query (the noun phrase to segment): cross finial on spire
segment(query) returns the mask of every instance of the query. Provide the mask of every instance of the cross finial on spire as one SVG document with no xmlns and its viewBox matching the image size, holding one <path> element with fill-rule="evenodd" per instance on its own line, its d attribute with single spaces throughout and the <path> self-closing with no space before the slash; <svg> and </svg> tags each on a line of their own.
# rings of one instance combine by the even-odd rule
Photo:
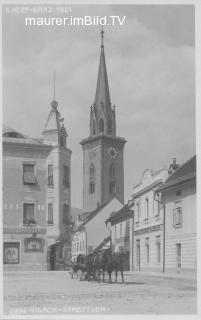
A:
<svg viewBox="0 0 201 320">
<path fill-rule="evenodd" d="M 101 30 L 100 34 L 101 32 L 101 47 L 104 47 L 104 33 L 103 26 L 102 26 Z"/>
</svg>

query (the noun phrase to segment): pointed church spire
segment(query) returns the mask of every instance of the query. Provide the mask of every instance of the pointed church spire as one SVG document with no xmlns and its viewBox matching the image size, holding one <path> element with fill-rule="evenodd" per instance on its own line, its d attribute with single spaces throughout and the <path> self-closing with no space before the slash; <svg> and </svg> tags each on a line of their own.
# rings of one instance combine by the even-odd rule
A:
<svg viewBox="0 0 201 320">
<path fill-rule="evenodd" d="M 104 31 L 102 27 L 101 34 L 101 50 L 99 66 L 97 84 L 96 88 L 95 103 L 94 101 L 96 108 L 99 108 L 102 104 L 104 105 L 106 110 L 105 109 L 106 113 L 108 109 L 111 109 L 110 95 L 109 90 L 108 80 L 107 73 L 106 63 L 105 59 L 104 46 Z"/>
</svg>

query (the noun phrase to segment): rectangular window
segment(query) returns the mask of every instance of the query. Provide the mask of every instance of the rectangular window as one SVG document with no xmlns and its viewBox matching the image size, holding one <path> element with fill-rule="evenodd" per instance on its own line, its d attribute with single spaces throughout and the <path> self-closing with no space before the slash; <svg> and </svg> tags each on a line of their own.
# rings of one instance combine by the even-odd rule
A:
<svg viewBox="0 0 201 320">
<path fill-rule="evenodd" d="M 53 223 L 53 203 L 48 203 L 48 219 L 47 223 L 50 225 L 54 224 Z"/>
<path fill-rule="evenodd" d="M 122 223 L 120 223 L 120 237 L 122 237 Z"/>
<path fill-rule="evenodd" d="M 156 217 L 160 215 L 160 195 L 158 194 L 156 194 L 156 196 L 155 200 L 157 204 L 157 206 L 156 204 L 157 210 L 155 214 Z"/>
<path fill-rule="evenodd" d="M 160 263 L 161 259 L 160 252 L 160 236 L 156 236 L 156 253 L 157 263 Z"/>
<path fill-rule="evenodd" d="M 23 203 L 23 224 L 27 225 L 32 224 L 36 224 L 35 217 L 35 204 L 33 203 Z"/>
<path fill-rule="evenodd" d="M 70 184 L 69 183 L 69 167 L 64 165 L 63 168 L 63 184 L 65 188 L 68 188 Z"/>
<path fill-rule="evenodd" d="M 53 166 L 54 165 L 50 164 L 48 166 L 48 179 L 47 183 L 49 187 L 53 187 L 54 183 L 53 178 Z"/>
<path fill-rule="evenodd" d="M 20 262 L 20 243 L 18 242 L 4 242 L 4 246 L 3 261 L 4 264 L 19 264 Z"/>
<path fill-rule="evenodd" d="M 32 185 L 36 183 L 35 170 L 35 164 L 31 164 L 25 163 L 23 165 L 23 181 L 24 185 Z"/>
<path fill-rule="evenodd" d="M 150 199 L 146 198 L 146 217 L 147 221 L 149 217 L 149 200 Z"/>
<path fill-rule="evenodd" d="M 149 263 L 149 238 L 147 238 L 145 239 L 146 253 L 146 262 Z"/>
<path fill-rule="evenodd" d="M 173 209 L 173 225 L 176 229 L 177 228 L 182 226 L 182 208 L 180 207 L 176 207 L 178 208 Z"/>
<path fill-rule="evenodd" d="M 63 224 L 69 224 L 70 223 L 69 214 L 69 205 L 68 204 L 64 204 L 63 207 Z"/>
<path fill-rule="evenodd" d="M 139 223 L 140 215 L 140 203 L 139 202 L 136 204 L 137 208 L 136 221 L 138 223 Z"/>
<path fill-rule="evenodd" d="M 176 245 L 177 253 L 177 268 L 181 268 L 181 243 L 177 243 Z"/>
</svg>

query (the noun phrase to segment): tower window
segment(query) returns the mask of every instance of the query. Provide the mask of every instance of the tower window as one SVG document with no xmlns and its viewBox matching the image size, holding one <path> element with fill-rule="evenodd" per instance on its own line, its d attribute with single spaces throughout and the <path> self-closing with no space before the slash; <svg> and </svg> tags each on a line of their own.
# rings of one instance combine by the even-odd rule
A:
<svg viewBox="0 0 201 320">
<path fill-rule="evenodd" d="M 110 119 L 108 122 L 108 133 L 111 134 L 112 134 L 112 122 Z"/>
<path fill-rule="evenodd" d="M 110 166 L 109 175 L 110 179 L 109 183 L 109 187 L 110 193 L 116 193 L 116 185 L 115 168 L 113 162 Z"/>
<path fill-rule="evenodd" d="M 89 176 L 90 180 L 94 180 L 95 178 L 95 168 L 92 162 L 89 169 Z"/>
<path fill-rule="evenodd" d="M 49 187 L 52 187 L 54 185 L 53 180 L 53 166 L 54 165 L 50 164 L 48 166 L 48 182 L 47 183 Z"/>
<path fill-rule="evenodd" d="M 94 119 L 93 121 L 93 135 L 97 134 L 96 133 L 96 123 Z"/>
<path fill-rule="evenodd" d="M 69 167 L 64 165 L 63 168 L 63 184 L 65 188 L 68 188 L 70 184 L 69 181 Z"/>
<path fill-rule="evenodd" d="M 92 194 L 95 192 L 95 182 L 91 181 L 89 184 L 89 193 Z"/>
<path fill-rule="evenodd" d="M 69 224 L 70 223 L 69 214 L 69 208 L 68 204 L 64 204 L 63 207 L 63 224 Z"/>
<path fill-rule="evenodd" d="M 104 120 L 101 118 L 99 122 L 99 130 L 100 132 L 104 132 Z"/>
</svg>

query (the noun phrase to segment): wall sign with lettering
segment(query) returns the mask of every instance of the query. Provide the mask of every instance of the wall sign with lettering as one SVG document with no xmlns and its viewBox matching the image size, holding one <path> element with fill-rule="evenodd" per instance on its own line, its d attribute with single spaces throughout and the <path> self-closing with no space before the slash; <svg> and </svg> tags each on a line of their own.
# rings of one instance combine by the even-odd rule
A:
<svg viewBox="0 0 201 320">
<path fill-rule="evenodd" d="M 41 238 L 34 237 L 30 237 L 28 238 L 24 238 L 24 248 L 25 252 L 44 252 L 44 246 L 45 240 Z"/>
</svg>

